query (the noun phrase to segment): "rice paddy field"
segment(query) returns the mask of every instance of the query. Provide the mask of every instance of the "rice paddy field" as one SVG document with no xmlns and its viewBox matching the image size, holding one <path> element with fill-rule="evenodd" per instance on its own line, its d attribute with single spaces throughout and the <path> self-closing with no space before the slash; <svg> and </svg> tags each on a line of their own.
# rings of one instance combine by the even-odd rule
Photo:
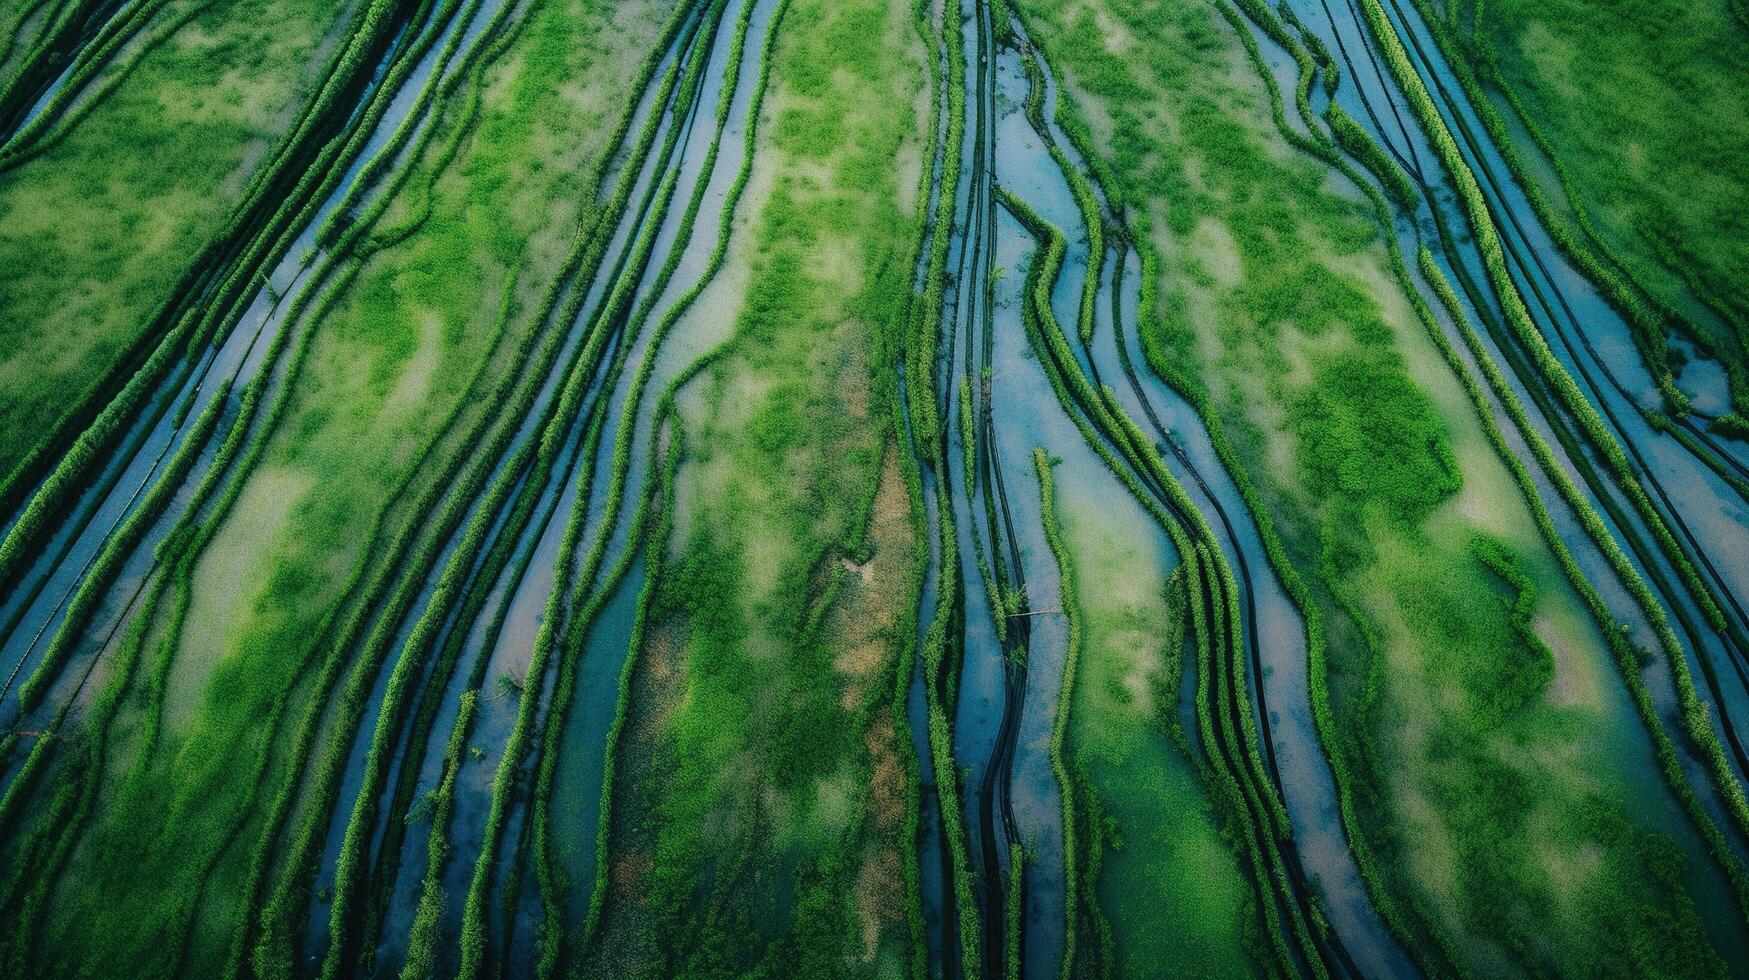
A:
<svg viewBox="0 0 1749 980">
<path fill-rule="evenodd" d="M 1737 0 L 8 0 L 0 26 L 0 976 L 130 978 L 999 977 L 1749 977 L 1749 5 Z"/>
</svg>

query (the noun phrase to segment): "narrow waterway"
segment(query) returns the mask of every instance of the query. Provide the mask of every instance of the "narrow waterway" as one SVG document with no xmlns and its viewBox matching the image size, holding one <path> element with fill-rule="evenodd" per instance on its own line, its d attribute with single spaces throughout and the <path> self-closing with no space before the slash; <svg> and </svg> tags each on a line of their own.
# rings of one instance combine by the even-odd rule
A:
<svg viewBox="0 0 1749 980">
<path fill-rule="evenodd" d="M 1571 411 L 1558 403 L 1505 324 L 1504 300 L 1491 283 L 1459 198 L 1354 0 L 1300 0 L 1292 4 L 1302 24 L 1339 59 L 1342 82 L 1331 95 L 1315 87 L 1315 108 L 1332 99 L 1376 139 L 1420 187 L 1422 199 L 1413 212 L 1399 210 L 1394 230 L 1405 256 L 1426 244 L 1441 272 L 1458 290 L 1461 311 L 1482 346 L 1473 350 L 1412 261 L 1410 273 L 1470 375 L 1482 383 L 1481 357 L 1500 367 L 1532 428 L 1519 430 L 1497 392 L 1485 391 L 1494 421 L 1529 472 L 1562 541 L 1611 611 L 1644 650 L 1661 646 L 1652 622 L 1530 447 L 1530 438 L 1545 441 L 1560 472 L 1573 482 L 1659 601 L 1653 610 L 1676 626 L 1684 655 L 1738 779 L 1746 760 L 1736 729 L 1749 703 L 1740 638 L 1748 514 L 1742 498 L 1716 471 L 1737 449 L 1711 440 L 1686 446 L 1664 425 L 1648 421 L 1663 413 L 1661 397 L 1624 320 L 1557 249 L 1413 4 L 1392 2 L 1382 5 L 1480 186 L 1504 244 L 1507 270 L 1533 321 L 1589 403 L 1598 407 L 1610 437 L 1624 447 L 1656 516 L 1700 570 L 1703 594 L 1692 592 L 1657 540 L 1657 529 L 1613 480 L 1601 452 L 1583 436 Z M 1743 962 L 1745 946 L 1740 916 L 1713 858 L 1677 813 L 1648 747 L 1635 740 L 1628 757 L 1642 759 L 1634 787 L 1647 816 L 1679 842 L 1690 857 L 1689 882 L 1716 948 L 1732 962 Z M 1676 736 L 1683 772 L 1710 817 L 1741 856 L 1745 844 L 1718 793 L 1716 776 L 1684 734 L 1678 683 L 1667 660 L 1658 657 L 1642 674 L 1665 728 Z M 1643 724 L 1625 692 L 1608 700 L 1622 732 L 1643 731 Z M 1723 386 L 1723 373 L 1702 368 L 1685 374 L 1685 386 Z M 1709 627 L 1702 605 L 1707 594 L 1718 600 L 1728 628 Z M 1702 403 L 1718 403 L 1724 393 L 1699 388 Z M 1524 157 L 1536 148 L 1520 145 L 1514 150 Z"/>
</svg>

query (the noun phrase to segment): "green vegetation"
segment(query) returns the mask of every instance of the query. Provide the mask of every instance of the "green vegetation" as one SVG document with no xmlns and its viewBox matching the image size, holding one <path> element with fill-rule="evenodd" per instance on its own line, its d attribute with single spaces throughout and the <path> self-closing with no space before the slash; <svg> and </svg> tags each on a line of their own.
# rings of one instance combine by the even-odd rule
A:
<svg viewBox="0 0 1749 980">
<path fill-rule="evenodd" d="M 1085 870 L 1070 877 L 1086 924 L 1072 960 L 1102 974 L 1145 976 L 1165 961 L 1191 975 L 1231 974 L 1256 961 L 1255 908 L 1245 877 L 1223 837 L 1208 792 L 1203 787 L 1177 710 L 1189 613 L 1183 572 L 1166 577 L 1148 546 L 1147 517 L 1135 508 L 1115 508 L 1077 493 L 1073 484 L 1056 489 L 1045 516 L 1063 574 L 1064 600 L 1077 653 L 1062 738 L 1069 790 L 1064 800 L 1083 815 L 1065 826 L 1087 836 Z M 1078 857 L 1083 850 L 1071 844 L 1065 852 Z M 1041 468 L 1041 484 L 1054 483 Z M 1060 513 L 1063 529 L 1054 531 Z"/>
<path fill-rule="evenodd" d="M 1451 172 L 1481 251 L 1488 278 L 1495 289 L 1513 333 L 1523 345 L 1533 365 L 1559 401 L 1570 410 L 1585 440 L 1601 454 L 1605 465 L 1653 536 L 1655 545 L 1673 565 L 1710 626 L 1722 633 L 1726 622 L 1714 596 L 1702 582 L 1692 561 L 1676 542 L 1663 518 L 1657 513 L 1620 443 L 1609 433 L 1595 407 L 1588 402 L 1555 356 L 1529 315 L 1523 299 L 1509 277 L 1497 229 L 1472 171 L 1463 161 L 1452 134 L 1445 128 L 1426 88 L 1409 65 L 1407 55 L 1376 0 L 1360 0 L 1370 26 L 1380 40 L 1392 71 L 1405 86 L 1412 108 L 1429 129 L 1434 146 Z M 1688 682 L 1686 665 L 1679 654 L 1671 657 L 1689 733 L 1706 753 L 1731 812 L 1740 827 L 1749 828 L 1749 806 L 1745 805 L 1742 786 L 1735 780 Z M 1651 606 L 1642 595 L 1642 606 Z"/>
<path fill-rule="evenodd" d="M 597 953 L 609 963 L 667 973 L 783 966 L 784 971 L 876 970 L 908 962 L 899 854 L 905 790 L 889 697 L 900 632 L 889 595 L 910 580 L 910 523 L 896 466 L 882 466 L 882 429 L 868 396 L 875 336 L 895 318 L 905 285 L 890 263 L 908 251 L 915 226 L 897 204 L 892 157 L 920 127 L 909 107 L 922 83 L 905 8 L 849 8 L 791 0 L 778 37 L 758 167 L 772 168 L 734 337 L 687 386 L 678 402 L 687 451 L 676 478 L 677 534 L 650 602 L 628 716 L 615 750 L 614 828 L 604 869 L 639 869 L 606 892 Z M 748 888 L 773 873 L 791 883 L 781 904 Z M 850 576 L 839 562 L 870 554 L 868 573 Z M 830 265 L 808 260 L 819 255 L 844 256 Z M 715 868 L 702 889 L 699 868 Z"/>
<path fill-rule="evenodd" d="M 1210 528 L 1133 421 L 1123 417 L 1108 389 L 1096 392 L 1080 370 L 1050 305 L 1051 285 L 1060 272 L 1066 248 L 1064 236 L 1011 194 L 1001 191 L 1002 202 L 1045 246 L 1028 272 L 1024 316 L 1029 336 L 1062 406 L 1101 459 L 1169 535 L 1178 553 L 1196 556 L 1189 573 L 1197 663 L 1196 711 L 1203 749 L 1211 763 L 1208 775 L 1216 800 L 1250 868 L 1265 927 L 1280 968 L 1292 969 L 1298 956 L 1322 969 L 1318 944 L 1324 927 L 1314 904 L 1299 889 L 1286 856 L 1287 818 L 1277 791 L 1265 775 L 1249 698 L 1245 696 L 1245 670 L 1237 590 L 1230 569 L 1213 542 Z"/>
<path fill-rule="evenodd" d="M 1391 198 L 1401 207 L 1413 209 L 1419 197 L 1415 187 L 1408 175 L 1363 128 L 1333 101 L 1326 109 L 1324 116 L 1338 145 L 1357 160 L 1379 180 Z"/>
<path fill-rule="evenodd" d="M 1169 264 L 1156 306 L 1145 306 L 1144 338 L 1153 367 L 1205 407 L 1219 445 L 1257 481 L 1253 506 L 1283 538 L 1272 558 L 1307 615 L 1320 727 L 1344 792 L 1357 856 L 1386 915 L 1430 965 L 1455 943 L 1471 950 L 1494 941 L 1521 958 L 1592 956 L 1627 943 L 1643 953 L 1670 923 L 1654 925 L 1670 906 L 1695 946 L 1704 948 L 1687 899 L 1617 901 L 1619 881 L 1643 851 L 1631 821 L 1593 779 L 1530 761 L 1562 745 L 1579 746 L 1608 724 L 1601 704 L 1548 706 L 1546 690 L 1513 716 L 1509 734 L 1480 720 L 1467 706 L 1523 703 L 1525 682 L 1502 669 L 1525 644 L 1507 627 L 1488 568 L 1469 554 L 1468 513 L 1483 513 L 1521 549 L 1537 547 L 1523 504 L 1499 493 L 1504 473 L 1483 446 L 1473 415 L 1450 378 L 1399 351 L 1425 345 L 1380 248 L 1370 207 L 1324 188 L 1321 168 L 1281 145 L 1288 128 L 1273 97 L 1260 108 L 1260 72 L 1204 11 L 1185 11 L 1169 26 L 1122 2 L 1037 12 L 1081 119 L 1070 132 L 1095 148 L 1095 170 L 1146 250 L 1158 248 Z M 1506 910 L 1549 907 L 1550 866 L 1562 867 L 1562 889 L 1588 910 L 1607 905 L 1611 927 L 1573 914 L 1539 930 L 1537 950 L 1518 944 Z M 1113 52 L 1102 42 L 1093 7 L 1122 25 L 1129 50 Z M 1574 875 L 1598 848 L 1610 856 L 1587 885 Z M 1568 646 L 1568 656 L 1602 661 L 1594 639 Z M 1668 895 L 1671 878 L 1653 876 L 1644 887 Z M 1510 789 L 1520 779 L 1538 787 L 1530 797 Z"/>
<path fill-rule="evenodd" d="M 421 883 L 420 894 L 405 962 L 400 976 L 405 980 L 432 976 L 436 973 L 440 927 L 445 901 L 440 873 L 451 855 L 443 831 L 448 825 L 453 810 L 455 782 L 462 759 L 461 748 L 470 726 L 477 699 L 477 692 L 464 692 L 456 723 L 446 750 L 444 773 L 431 815 L 432 831 L 429 838 L 427 873 Z"/>
<path fill-rule="evenodd" d="M 349 27 L 344 7 L 319 0 L 290 0 L 270 6 L 239 2 L 214 3 L 140 60 L 124 84 L 86 114 L 77 127 L 28 162 L 0 164 L 0 265 L 9 271 L 0 283 L 0 439 L 0 505 L 16 506 L 17 481 L 43 462 L 35 455 L 69 424 L 83 427 L 161 339 L 147 332 L 158 309 L 174 300 L 191 258 L 220 235 L 257 167 L 318 86 L 331 37 Z"/>
<path fill-rule="evenodd" d="M 174 977 L 986 976 L 1733 975 L 1749 965 L 1749 812 L 1728 688 L 1740 634 L 1729 547 L 1697 552 L 1679 502 L 1740 505 L 1749 386 L 1749 302 L 1742 285 L 1744 2 L 1528 5 L 1519 0 L 1157 3 L 1152 0 L 277 0 L 18 0 L 0 20 L 0 674 L 0 975 Z M 1657 387 L 1619 428 L 1567 370 L 1513 277 L 1554 248 L 1618 310 Z M 1666 500 L 1668 447 L 1717 475 Z M 1722 363 L 1732 403 L 1697 387 L 1694 356 Z M 1398 157 L 1388 124 L 1415 129 L 1421 160 Z M 1369 109 L 1350 113 L 1349 72 L 1368 75 Z M 1430 52 L 1453 61 L 1451 76 L 1417 72 Z M 1521 184 L 1532 213 L 1496 212 Z"/>
<path fill-rule="evenodd" d="M 1538 209 L 1570 253 L 1589 255 L 1589 265 L 1627 281 L 1611 295 L 1646 296 L 1656 307 L 1654 327 L 1680 323 L 1697 346 L 1722 360 L 1732 374 L 1732 396 L 1739 413 L 1749 402 L 1749 296 L 1737 271 L 1749 263 L 1748 189 L 1739 178 L 1742 158 L 1749 152 L 1749 105 L 1740 83 L 1742 66 L 1749 57 L 1749 34 L 1727 4 L 1558 3 L 1530 5 L 1508 0 L 1483 4 L 1461 1 L 1450 5 L 1450 28 L 1441 39 L 1458 63 L 1474 71 L 1477 87 L 1525 138 L 1505 141 L 1516 170 L 1544 199 Z M 1654 369 L 1680 368 L 1675 354 Z"/>
<path fill-rule="evenodd" d="M 582 634 L 616 585 L 598 591 L 567 639 L 565 661 L 561 664 L 554 716 L 548 720 L 541 750 L 541 763 L 536 792 L 535 838 L 540 857 L 538 868 L 549 936 L 565 936 L 560 894 L 568 886 L 555 866 L 549 803 L 561 749 L 559 743 L 575 686 L 583 643 Z M 715 242 L 700 278 L 663 314 L 652 341 L 652 350 L 690 310 L 720 270 L 726 258 L 735 215 L 751 175 L 759 122 L 771 69 L 770 49 L 782 19 L 783 7 L 774 12 L 763 38 L 752 39 L 759 47 L 752 54 L 760 65 L 744 128 L 745 153 L 723 203 Z M 589 894 L 589 911 L 583 939 L 591 938 L 597 926 L 606 889 L 605 863 L 612 808 L 616 745 L 623 731 L 629 705 L 631 673 L 638 660 L 628 654 L 620 676 L 614 718 L 608 732 L 602 779 L 603 792 L 596 838 L 597 875 Z M 646 506 L 655 501 L 661 517 L 643 548 L 648 569 L 658 569 L 672 525 L 673 469 L 679 457 L 678 445 L 671 446 L 659 498 L 648 492 L 639 501 L 633 521 L 633 538 L 620 564 L 608 575 L 617 584 L 638 548 L 638 535 L 646 535 Z M 632 445 L 641 395 L 655 365 L 654 357 L 645 358 L 626 404 L 616 447 L 608 513 L 617 512 Z M 630 652 L 641 648 L 657 575 L 649 572 L 638 595 L 638 617 L 627 645 Z M 737 77 L 742 59 L 749 56 L 747 30 L 753 7 L 747 6 L 736 25 L 725 77 Z M 657 430 L 670 432 L 675 389 L 703 365 L 701 361 L 673 380 L 659 398 Z M 701 172 L 711 172 L 735 88 L 725 84 L 718 106 L 718 131 Z M 541 972 L 550 974 L 561 960 L 563 942 L 549 941 L 542 947 Z M 698 183 L 677 241 L 687 238 L 708 184 Z M 680 261 L 681 252 L 673 252 L 659 278 L 665 283 Z M 587 571 L 592 576 L 601 554 L 592 552 Z M 597 547 L 605 547 L 609 536 L 602 534 Z"/>
<path fill-rule="evenodd" d="M 956 392 L 937 392 L 937 366 L 949 325 L 944 323 L 944 299 L 958 196 L 946 190 L 959 187 L 966 127 L 966 59 L 964 29 L 960 18 L 942 16 L 940 30 L 928 5 L 917 3 L 912 11 L 929 46 L 928 63 L 934 65 L 931 106 L 946 102 L 947 133 L 940 132 L 939 118 L 931 114 L 926 160 L 939 153 L 940 176 L 921 167 L 919 208 L 927 213 L 931 180 L 937 189 L 934 212 L 925 214 L 916 256 L 924 271 L 922 288 L 914 291 L 904 322 L 907 329 L 896 343 L 890 338 L 878 348 L 887 360 L 901 360 L 908 380 L 903 407 L 894 396 L 895 433 L 910 431 L 911 451 L 901 456 L 913 511 L 921 514 L 925 507 L 920 469 L 926 465 L 935 477 L 936 545 L 940 552 L 935 575 L 936 605 L 918 613 L 931 618 L 918 655 L 923 688 L 929 766 L 936 779 L 935 803 L 945 847 L 943 900 L 958 937 L 959 968 L 969 976 L 982 968 L 983 913 L 973 895 L 974 880 L 960 786 L 961 771 L 953 750 L 952 715 L 956 707 L 962 642 L 954 624 L 960 607 L 961 560 L 947 479 L 946 441 L 940 407 Z M 970 387 L 963 380 L 956 390 L 961 406 L 961 436 L 967 474 L 976 472 L 970 461 L 975 444 L 970 435 Z M 926 562 L 924 533 L 918 533 L 919 559 Z M 914 957 L 914 972 L 927 965 Z M 945 80 L 938 66 L 945 60 Z"/>
<path fill-rule="evenodd" d="M 430 185 L 440 201 L 416 238 L 338 280 L 314 315 L 326 321 L 298 346 L 300 371 L 287 372 L 288 405 L 248 464 L 252 478 L 229 508 L 233 516 L 187 573 L 194 583 L 182 643 L 158 687 L 199 706 L 170 712 L 157 745 L 101 803 L 83 844 L 69 859 L 82 870 L 59 890 L 51 937 L 91 936 L 55 946 L 89 964 L 177 955 L 155 939 L 165 923 L 189 921 L 200 902 L 229 913 L 203 916 L 190 942 L 190 962 L 218 971 L 235 954 L 253 881 L 272 870 L 273 829 L 288 817 L 298 798 L 300 760 L 317 745 L 323 698 L 311 697 L 332 685 L 356 625 L 327 643 L 319 639 L 368 610 L 399 562 L 375 563 L 377 586 L 344 579 L 346 565 L 367 560 L 376 541 L 402 541 L 394 553 L 405 554 L 428 512 L 416 503 L 450 484 L 445 476 L 490 419 L 483 407 L 507 398 L 464 400 L 468 376 L 485 366 L 499 376 L 528 354 L 536 328 L 501 303 L 538 312 L 536 293 L 500 290 L 506 269 L 528 262 L 555 268 L 578 217 L 514 207 L 541 180 L 551 189 L 569 185 L 567 171 L 605 150 L 600 118 L 613 108 L 578 109 L 564 80 L 588 66 L 635 60 L 653 32 L 649 25 L 599 48 L 572 44 L 578 26 L 605 16 L 589 5 L 541 4 L 500 63 L 479 102 L 459 101 L 443 126 L 465 130 L 467 147 L 453 163 L 434 153 L 423 166 L 448 166 Z M 467 327 L 496 320 L 517 322 L 517 341 L 493 356 L 492 332 Z M 386 462 L 418 491 L 385 499 L 377 489 Z M 217 564 L 233 579 L 218 590 L 205 568 Z M 463 406 L 463 420 L 438 426 L 453 404 Z M 231 618 L 227 637 L 203 625 Z M 261 720 L 283 718 L 291 722 L 281 733 Z M 422 532 L 428 544 L 442 536 L 436 525 Z M 130 854 L 126 863 L 108 862 L 105 854 Z M 152 942 L 152 957 L 128 943 Z M 275 650 L 302 651 L 302 656 L 267 656 Z M 551 278 L 525 272 L 522 283 Z M 226 847 L 233 835 L 247 846 Z"/>
</svg>

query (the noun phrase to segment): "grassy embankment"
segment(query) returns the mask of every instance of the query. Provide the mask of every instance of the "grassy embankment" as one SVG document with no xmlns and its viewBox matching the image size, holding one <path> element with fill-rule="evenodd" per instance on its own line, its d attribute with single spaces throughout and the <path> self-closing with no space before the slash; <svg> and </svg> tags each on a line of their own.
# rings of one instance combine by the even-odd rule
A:
<svg viewBox="0 0 1749 980">
<path fill-rule="evenodd" d="M 1099 151 L 1096 167 L 1161 272 L 1159 303 L 1144 313 L 1144 339 L 1153 367 L 1198 402 L 1270 532 L 1281 534 L 1276 559 L 1309 619 L 1314 701 L 1327 698 L 1323 735 L 1364 835 L 1363 867 L 1399 907 L 1393 917 L 1428 955 L 1439 956 L 1432 934 L 1461 940 L 1468 964 L 1613 961 L 1627 948 L 1671 950 L 1670 968 L 1706 970 L 1707 956 L 1669 839 L 1638 825 L 1620 801 L 1629 772 L 1574 769 L 1560 760 L 1611 744 L 1613 698 L 1603 644 L 1583 617 L 1455 379 L 1446 373 L 1399 287 L 1367 207 L 1311 160 L 1292 151 L 1271 124 L 1267 91 L 1227 24 L 1201 8 L 1149 19 L 1139 5 L 1113 2 L 1036 13 L 1079 111 L 1074 127 Z M 1554 652 L 1530 643 L 1506 613 L 1519 598 L 1470 548 L 1477 532 L 1504 540 L 1541 594 L 1537 617 L 1566 638 Z M 1533 909 L 1547 925 L 1532 937 L 1516 923 Z"/>
<path fill-rule="evenodd" d="M 899 268 L 915 237 L 892 160 L 923 128 L 912 108 L 924 81 L 906 4 L 846 6 L 791 0 L 777 44 L 756 170 L 770 167 L 767 203 L 752 226 L 754 251 L 734 337 L 689 384 L 678 400 L 686 454 L 677 475 L 673 539 L 648 602 L 627 720 L 615 745 L 614 811 L 598 957 L 616 969 L 640 966 L 679 973 L 772 966 L 805 973 L 901 969 L 910 959 L 904 876 L 905 770 L 893 719 L 894 668 L 905 637 L 913 552 L 904 486 L 884 444 L 882 373 L 873 361 L 878 335 L 897 326 L 907 284 Z"/>
</svg>

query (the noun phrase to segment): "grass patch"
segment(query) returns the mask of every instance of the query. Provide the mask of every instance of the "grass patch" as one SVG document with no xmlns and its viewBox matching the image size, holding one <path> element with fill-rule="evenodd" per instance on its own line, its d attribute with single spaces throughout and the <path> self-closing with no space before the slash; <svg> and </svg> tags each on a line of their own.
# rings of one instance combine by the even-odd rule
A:
<svg viewBox="0 0 1749 980">
<path fill-rule="evenodd" d="M 1190 743 L 1178 719 L 1189 601 L 1182 574 L 1166 575 L 1171 557 L 1152 544 L 1165 538 L 1139 509 L 1094 498 L 1079 486 L 1080 479 L 1059 471 L 1056 480 L 1066 563 L 1073 568 L 1082 639 L 1064 744 L 1077 790 L 1086 866 L 1080 883 L 1081 963 L 1120 976 L 1144 976 L 1168 962 L 1185 975 L 1212 976 L 1262 972 L 1261 937 L 1253 890 L 1223 832 L 1213 803 L 1192 760 Z"/>
<path fill-rule="evenodd" d="M 757 165 L 776 171 L 767 202 L 752 227 L 756 247 L 734 337 L 693 381 L 681 400 L 686 452 L 676 484 L 682 521 L 650 602 L 651 637 L 679 645 L 680 685 L 657 722 L 628 724 L 613 846 L 605 865 L 637 876 L 610 893 L 600 941 L 602 956 L 671 974 L 770 969 L 803 973 L 879 972 L 905 963 L 903 908 L 869 919 L 871 897 L 901 866 L 902 784 L 890 703 L 912 552 L 908 516 L 883 534 L 882 501 L 903 493 L 895 466 L 882 468 L 884 422 L 868 392 L 877 374 L 870 360 L 878 331 L 897 321 L 908 284 L 899 267 L 915 238 L 913 216 L 900 211 L 892 161 L 918 130 L 915 95 L 924 81 L 907 4 L 844 7 L 813 0 L 791 0 L 779 32 Z M 652 656 L 639 676 L 668 659 Z"/>
<path fill-rule="evenodd" d="M 1624 0 L 1537 2 L 1459 0 L 1451 5 L 1453 55 L 1475 68 L 1497 105 L 1525 125 L 1535 141 L 1511 148 L 1521 158 L 1551 161 L 1555 174 L 1531 169 L 1560 207 L 1549 216 L 1624 271 L 1660 305 L 1711 326 L 1710 341 L 1737 374 L 1739 407 L 1749 394 L 1741 385 L 1749 333 L 1749 288 L 1740 271 L 1749 266 L 1749 182 L 1743 179 L 1741 162 L 1749 153 L 1749 95 L 1740 82 L 1749 58 L 1749 34 L 1724 3 L 1689 4 Z"/>
<path fill-rule="evenodd" d="M 231 2 L 216 4 L 146 56 L 121 86 L 48 152 L 0 175 L 0 308 L 0 479 L 10 473 L 86 394 L 100 385 L 173 290 L 192 256 L 221 231 L 255 168 L 319 82 L 329 31 L 350 21 L 344 6 L 327 0 L 286 0 L 271 5 Z"/>
</svg>

